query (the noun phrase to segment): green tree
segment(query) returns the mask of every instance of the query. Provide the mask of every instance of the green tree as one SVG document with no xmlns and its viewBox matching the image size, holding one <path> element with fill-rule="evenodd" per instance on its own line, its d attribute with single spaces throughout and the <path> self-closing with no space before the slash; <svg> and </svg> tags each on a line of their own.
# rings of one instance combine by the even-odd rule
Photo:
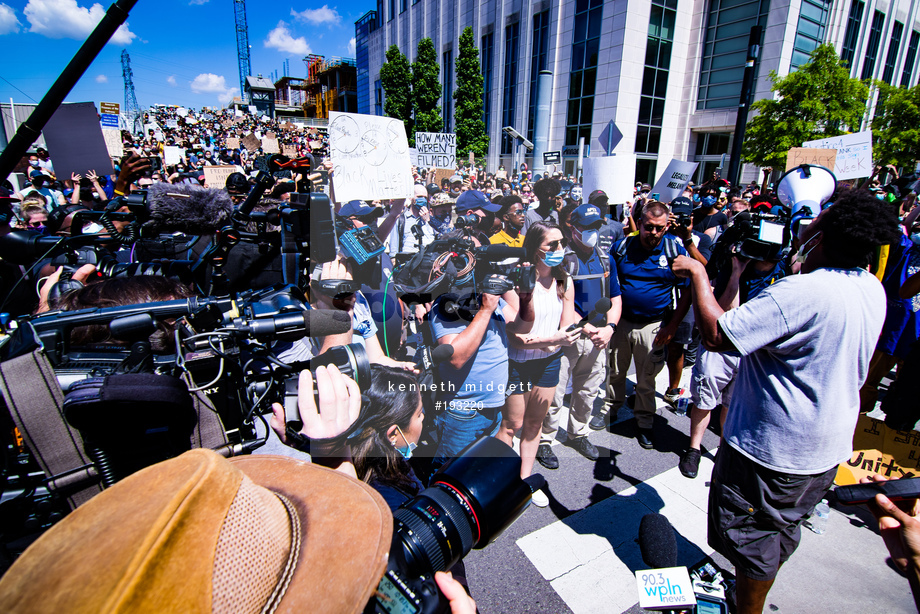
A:
<svg viewBox="0 0 920 614">
<path fill-rule="evenodd" d="M 418 43 L 416 60 L 412 65 L 412 99 L 414 111 L 415 130 L 422 132 L 440 132 L 443 127 L 443 121 L 438 103 L 441 93 L 438 59 L 433 42 L 430 38 L 423 38 Z"/>
<path fill-rule="evenodd" d="M 779 95 L 779 99 L 771 98 L 756 101 L 751 108 L 759 113 L 748 122 L 741 157 L 746 161 L 763 167 L 784 168 L 788 149 L 800 146 L 806 141 L 843 134 L 847 130 L 854 131 L 859 129 L 861 119 L 865 111 L 869 87 L 857 79 L 849 77 L 848 69 L 841 62 L 832 45 L 820 45 L 812 54 L 810 61 L 785 77 L 779 77 L 775 71 L 771 71 L 772 91 Z"/>
<path fill-rule="evenodd" d="M 455 127 L 457 139 L 457 156 L 466 158 L 471 150 L 477 156 L 486 156 L 489 144 L 489 139 L 483 119 L 483 79 L 479 59 L 479 53 L 475 45 L 475 39 L 472 27 L 466 27 L 459 38 L 459 51 L 456 62 L 457 88 L 453 95 L 455 101 Z"/>
<path fill-rule="evenodd" d="M 920 84 L 910 89 L 894 87 L 880 81 L 876 83 L 880 90 L 875 115 L 871 123 L 873 134 L 873 157 L 877 165 L 892 164 L 912 171 L 917 160 L 920 159 Z"/>
<path fill-rule="evenodd" d="M 410 146 L 414 146 L 414 132 L 412 120 L 412 109 L 411 72 L 408 60 L 395 44 L 387 50 L 386 56 L 387 60 L 380 69 L 380 75 L 381 85 L 385 93 L 384 112 L 386 116 L 402 120 L 405 125 L 406 132 L 410 142 Z"/>
</svg>

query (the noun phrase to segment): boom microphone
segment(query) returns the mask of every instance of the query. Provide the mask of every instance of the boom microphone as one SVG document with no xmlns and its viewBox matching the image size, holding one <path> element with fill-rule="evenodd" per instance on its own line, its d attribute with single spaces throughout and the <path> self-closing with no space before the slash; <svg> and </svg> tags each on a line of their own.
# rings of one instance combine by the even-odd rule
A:
<svg viewBox="0 0 920 614">
<path fill-rule="evenodd" d="M 579 322 L 571 325 L 567 329 L 567 333 L 581 327 L 589 323 L 595 326 L 599 326 L 602 322 L 595 322 L 599 320 L 599 316 L 605 315 L 612 307 L 612 302 L 609 298 L 603 297 L 596 302 L 593 310 Z"/>
<path fill-rule="evenodd" d="M 677 565 L 677 548 L 675 532 L 671 524 L 664 515 L 657 513 L 650 513 L 643 516 L 640 523 L 638 540 L 642 559 L 651 569 L 658 569 L 674 567 Z"/>
<path fill-rule="evenodd" d="M 110 238 L 92 234 L 69 237 L 49 236 L 36 231 L 19 229 L 15 229 L 0 238 L 0 258 L 8 262 L 25 265 L 30 264 L 40 257 L 45 257 L 57 254 L 65 249 L 90 245 Z"/>
<path fill-rule="evenodd" d="M 190 184 L 180 184 L 154 183 L 148 189 L 148 199 L 149 219 L 144 225 L 144 229 L 155 234 L 162 232 L 181 232 L 191 235 L 202 235 L 211 234 L 228 224 L 233 208 L 233 204 L 228 193 L 222 189 L 209 189 Z"/>
</svg>

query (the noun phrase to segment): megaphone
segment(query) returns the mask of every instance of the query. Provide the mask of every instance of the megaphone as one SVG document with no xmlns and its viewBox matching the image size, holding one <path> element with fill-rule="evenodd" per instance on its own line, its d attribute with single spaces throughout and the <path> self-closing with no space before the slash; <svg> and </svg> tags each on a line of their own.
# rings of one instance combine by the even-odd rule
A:
<svg viewBox="0 0 920 614">
<path fill-rule="evenodd" d="M 786 172 L 778 183 L 776 191 L 777 197 L 781 203 L 789 208 L 793 217 L 816 217 L 821 210 L 821 206 L 829 200 L 835 191 L 837 182 L 836 178 L 832 171 L 823 166 L 806 164 L 802 164 Z"/>
</svg>

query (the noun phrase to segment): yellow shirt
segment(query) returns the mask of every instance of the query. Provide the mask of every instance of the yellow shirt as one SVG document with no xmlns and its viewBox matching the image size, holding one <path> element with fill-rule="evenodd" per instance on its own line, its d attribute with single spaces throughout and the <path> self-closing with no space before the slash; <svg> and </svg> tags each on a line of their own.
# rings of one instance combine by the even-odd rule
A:
<svg viewBox="0 0 920 614">
<path fill-rule="evenodd" d="M 503 230 L 491 236 L 489 240 L 491 244 L 506 244 L 512 247 L 522 247 L 524 240 L 524 233 L 519 233 L 517 237 L 513 238 Z"/>
</svg>

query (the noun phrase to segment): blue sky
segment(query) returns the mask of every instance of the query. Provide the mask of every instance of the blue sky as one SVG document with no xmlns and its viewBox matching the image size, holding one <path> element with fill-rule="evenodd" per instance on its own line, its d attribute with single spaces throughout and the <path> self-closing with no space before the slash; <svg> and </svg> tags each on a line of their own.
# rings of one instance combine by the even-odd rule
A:
<svg viewBox="0 0 920 614">
<path fill-rule="evenodd" d="M 127 19 L 127 29 L 123 25 L 67 97 L 66 102 L 100 101 L 125 102 L 120 57 L 122 49 L 129 50 L 138 102 L 142 108 L 157 103 L 185 105 L 196 108 L 221 105 L 240 92 L 233 8 L 232 0 L 139 0 Z M 0 0 L 0 92 L 2 102 L 39 102 L 112 3 L 92 3 L 87 0 Z M 283 75 L 283 60 L 289 59 L 291 77 L 306 77 L 304 56 L 311 53 L 332 57 L 354 57 L 354 21 L 376 6 L 375 0 L 353 0 L 336 4 L 298 1 L 291 3 L 248 0 L 247 13 L 252 73 L 268 76 L 273 70 Z"/>
</svg>

